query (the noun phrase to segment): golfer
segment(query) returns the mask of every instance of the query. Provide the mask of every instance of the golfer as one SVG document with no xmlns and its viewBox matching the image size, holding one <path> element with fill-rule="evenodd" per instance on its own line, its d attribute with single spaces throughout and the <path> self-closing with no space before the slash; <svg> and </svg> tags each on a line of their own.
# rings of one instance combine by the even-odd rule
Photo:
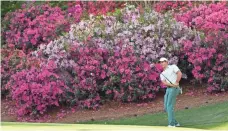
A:
<svg viewBox="0 0 228 131">
<path fill-rule="evenodd" d="M 176 127 L 181 125 L 175 120 L 174 112 L 174 109 L 176 101 L 176 98 L 178 94 L 179 94 L 181 90 L 179 86 L 179 82 L 182 76 L 182 74 L 179 68 L 175 65 L 168 65 L 168 61 L 166 58 L 162 57 L 163 58 L 160 58 L 159 62 L 161 65 L 163 69 L 163 71 L 160 75 L 160 78 L 162 82 L 165 86 L 167 86 L 166 92 L 164 98 L 164 108 L 168 115 L 168 127 Z"/>
</svg>

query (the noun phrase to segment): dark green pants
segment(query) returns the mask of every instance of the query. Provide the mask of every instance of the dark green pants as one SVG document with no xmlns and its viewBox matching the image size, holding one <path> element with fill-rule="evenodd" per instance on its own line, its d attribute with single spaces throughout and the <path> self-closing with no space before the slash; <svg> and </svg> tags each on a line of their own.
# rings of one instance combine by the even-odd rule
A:
<svg viewBox="0 0 228 131">
<path fill-rule="evenodd" d="M 164 97 L 164 106 L 165 110 L 168 114 L 168 125 L 174 126 L 174 125 L 178 124 L 178 123 L 175 118 L 174 113 L 174 109 L 176 102 L 176 98 L 177 96 L 180 92 L 180 88 L 176 88 L 170 87 L 166 89 L 166 93 Z"/>
</svg>

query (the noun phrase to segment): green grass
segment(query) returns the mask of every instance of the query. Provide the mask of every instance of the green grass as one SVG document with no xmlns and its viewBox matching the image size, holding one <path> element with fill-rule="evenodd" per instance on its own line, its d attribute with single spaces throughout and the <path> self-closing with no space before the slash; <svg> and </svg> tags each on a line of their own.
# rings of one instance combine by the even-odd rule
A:
<svg viewBox="0 0 228 131">
<path fill-rule="evenodd" d="M 166 113 L 150 114 L 142 116 L 136 117 L 126 118 L 118 120 L 106 121 L 105 120 L 101 121 L 92 121 L 83 123 L 73 124 L 48 123 L 32 123 L 10 122 L 1 122 L 1 129 L 5 131 L 53 131 L 51 130 L 58 131 L 62 131 L 62 130 L 66 131 L 89 130 L 127 130 L 131 131 L 138 130 L 146 130 L 161 131 L 165 130 L 172 131 L 199 131 L 207 129 L 212 130 L 228 130 L 228 101 L 225 102 L 191 109 L 178 111 L 177 110 L 176 115 L 177 120 L 181 123 L 182 127 L 174 128 L 167 128 L 167 117 Z"/>
<path fill-rule="evenodd" d="M 166 130 L 171 131 L 202 131 L 204 130 L 197 129 L 179 128 L 173 128 L 163 127 L 155 126 L 157 127 L 151 126 L 143 126 L 125 125 L 107 125 L 89 124 L 91 125 L 85 124 L 66 124 L 48 123 L 28 123 L 10 122 L 3 122 L 2 124 L 2 128 L 0 128 L 4 131 L 76 131 L 81 130 L 79 131 L 85 130 L 104 131 L 108 130 L 115 131 L 123 131 L 121 130 L 128 131 L 142 131 L 140 130 L 147 131 L 162 131 Z"/>
<path fill-rule="evenodd" d="M 228 130 L 228 101 L 225 102 L 196 108 L 195 108 L 184 110 L 179 111 L 175 112 L 176 119 L 180 122 L 182 127 L 189 128 L 210 129 Z M 85 122 L 82 124 L 101 124 L 122 125 L 131 125 L 152 126 L 167 126 L 167 114 L 165 113 L 159 113 L 157 114 L 149 114 L 141 116 L 136 117 L 126 118 L 117 120 L 113 120 L 93 121 Z"/>
</svg>

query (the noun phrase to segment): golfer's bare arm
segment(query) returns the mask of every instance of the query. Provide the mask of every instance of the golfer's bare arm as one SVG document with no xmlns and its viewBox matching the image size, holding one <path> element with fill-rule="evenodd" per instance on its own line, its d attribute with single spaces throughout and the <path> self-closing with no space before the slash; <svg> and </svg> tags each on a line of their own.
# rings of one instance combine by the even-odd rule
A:
<svg viewBox="0 0 228 131">
<path fill-rule="evenodd" d="M 177 74 L 177 78 L 176 82 L 179 86 L 179 83 L 181 79 L 182 75 L 181 71 L 179 71 L 175 74 Z"/>
</svg>

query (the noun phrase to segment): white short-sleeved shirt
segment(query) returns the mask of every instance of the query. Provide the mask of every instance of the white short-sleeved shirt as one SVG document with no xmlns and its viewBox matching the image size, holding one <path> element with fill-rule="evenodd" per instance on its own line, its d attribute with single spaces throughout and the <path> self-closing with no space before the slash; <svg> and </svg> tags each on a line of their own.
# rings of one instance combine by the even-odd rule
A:
<svg viewBox="0 0 228 131">
<path fill-rule="evenodd" d="M 170 80 L 173 84 L 176 83 L 177 78 L 177 74 L 176 73 L 181 70 L 175 65 L 168 65 L 168 66 L 160 75 L 160 77 L 161 81 L 165 81 L 164 80 L 169 83 L 171 82 L 169 82 Z"/>
</svg>

